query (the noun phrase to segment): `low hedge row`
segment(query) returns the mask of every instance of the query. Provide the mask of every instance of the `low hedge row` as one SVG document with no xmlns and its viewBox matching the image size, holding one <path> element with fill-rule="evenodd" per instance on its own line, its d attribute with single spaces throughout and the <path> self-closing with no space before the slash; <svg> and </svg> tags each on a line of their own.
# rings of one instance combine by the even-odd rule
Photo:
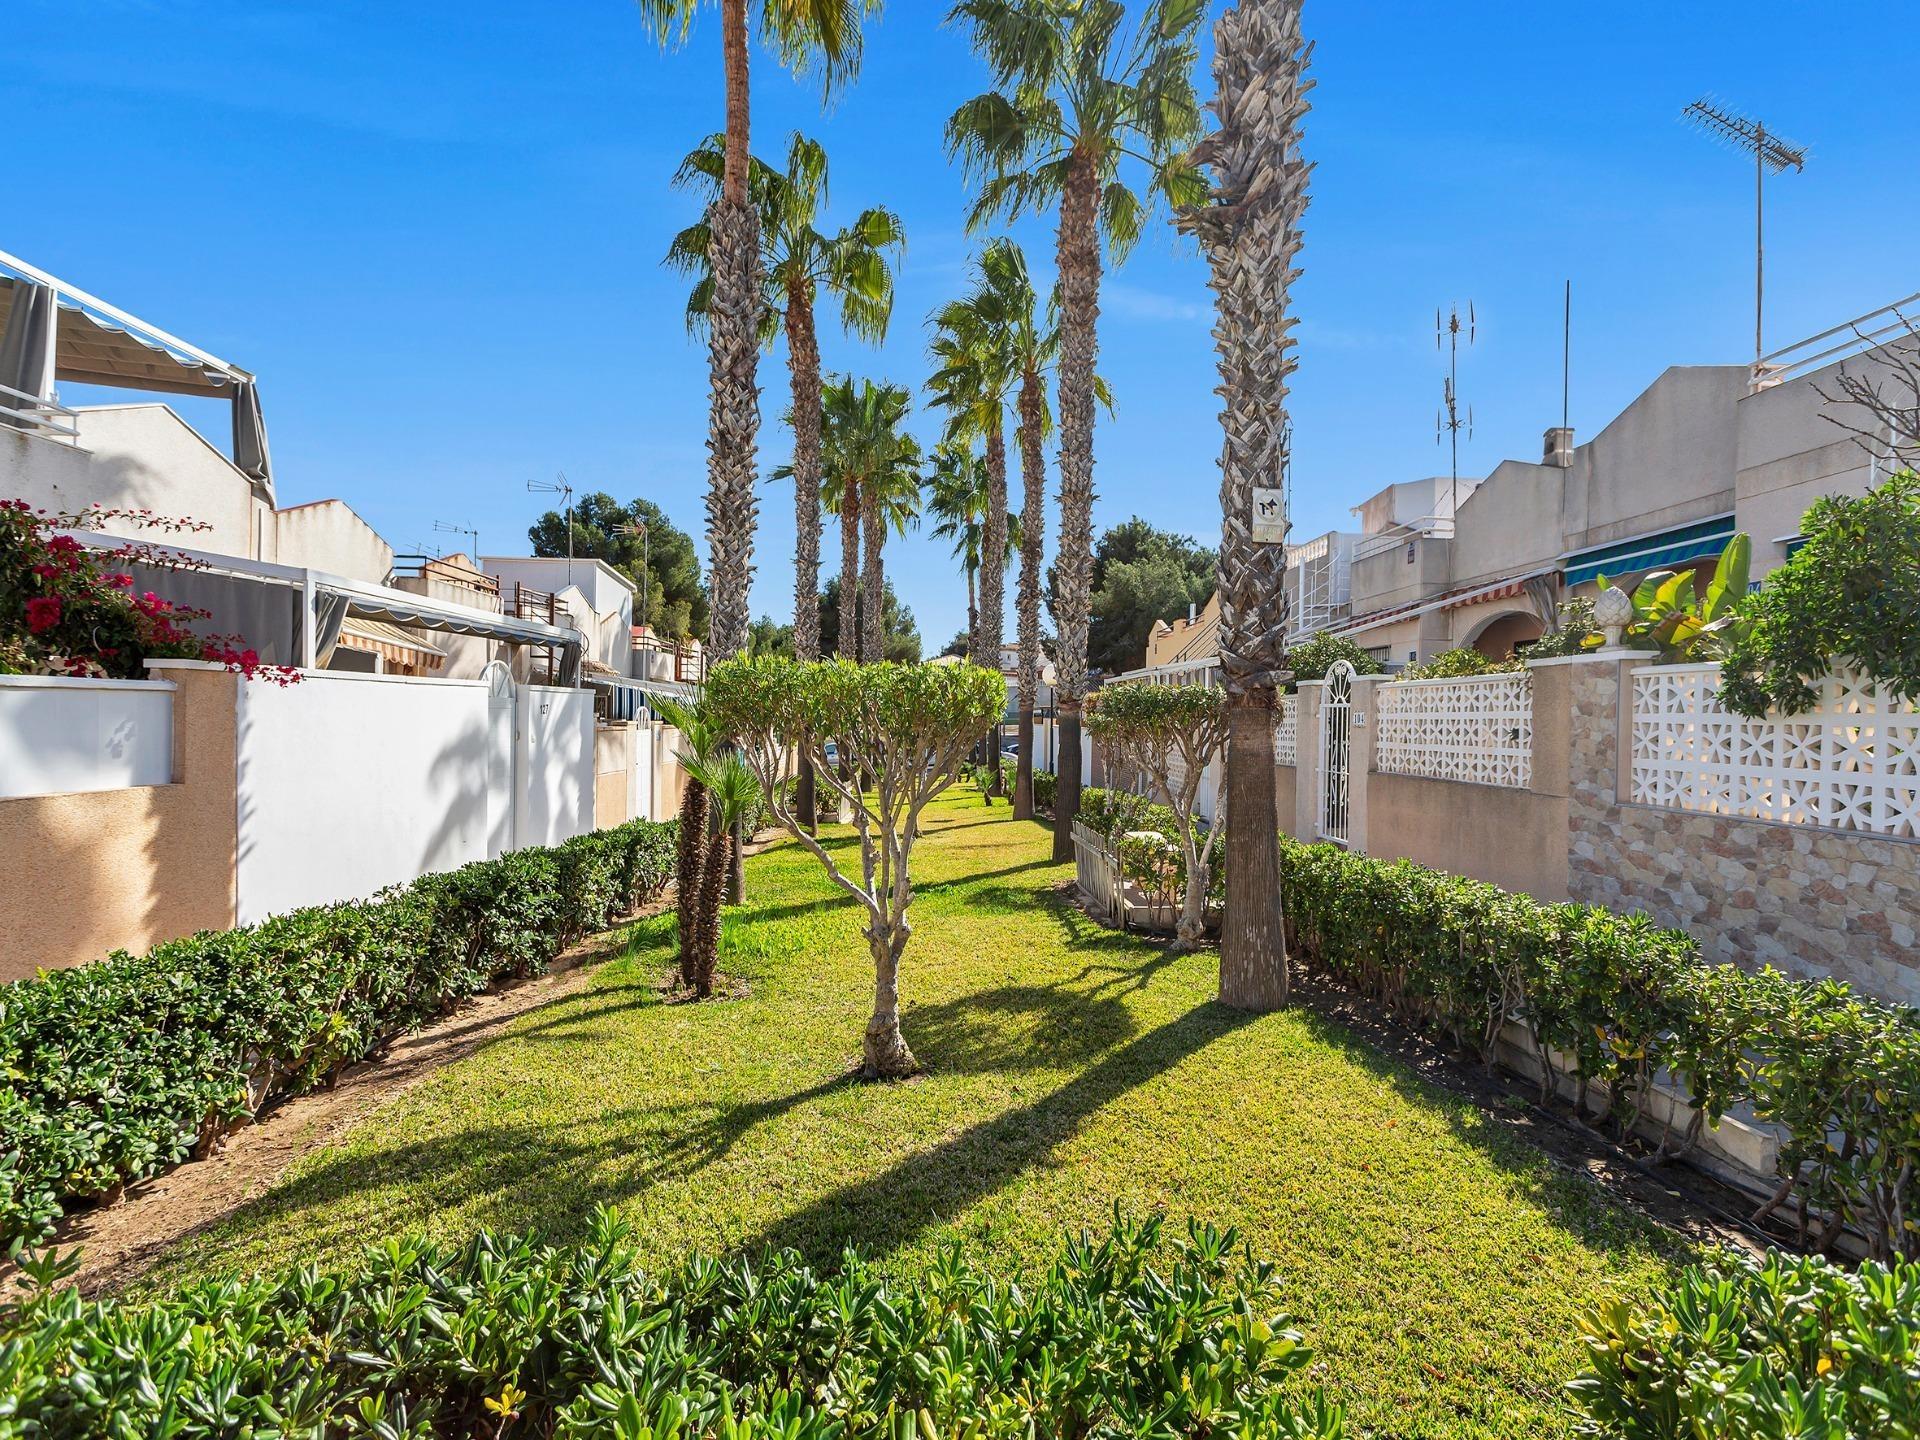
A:
<svg viewBox="0 0 1920 1440">
<path fill-rule="evenodd" d="M 1879 1259 L 1920 1255 L 1920 1012 L 1873 1001 L 1832 980 L 1807 981 L 1704 962 L 1690 937 L 1647 919 L 1577 904 L 1547 904 L 1470 879 L 1282 838 L 1283 901 L 1293 953 L 1389 1008 L 1404 1020 L 1485 1057 L 1508 1020 L 1524 1023 L 1543 1054 L 1561 1056 L 1584 1113 L 1630 1132 L 1637 1124 L 1655 1078 L 1669 1075 L 1687 1091 L 1697 1113 L 1688 1132 L 1662 1136 L 1661 1154 L 1681 1154 L 1697 1140 L 1700 1127 L 1743 1101 L 1789 1133 L 1780 1155 L 1782 1187 L 1769 1210 L 1794 1198 L 1803 1242 L 1824 1249 L 1850 1224 Z M 1113 791 L 1088 790 L 1080 814 L 1099 829 L 1174 831 L 1171 811 Z"/>
<path fill-rule="evenodd" d="M 693 1258 L 665 1277 L 643 1271 L 629 1230 L 602 1209 L 584 1243 L 564 1248 L 484 1233 L 458 1248 L 398 1240 L 369 1251 L 356 1270 L 336 1278 L 301 1269 L 271 1280 L 201 1284 L 153 1304 L 82 1301 L 47 1262 L 35 1266 L 41 1285 L 22 1306 L 0 1309 L 0 1429 L 27 1435 L 548 1436 L 606 1440 L 984 1440 L 1135 1435 L 1340 1440 L 1342 1415 L 1315 1392 L 1292 1396 L 1284 1384 L 1311 1356 L 1283 1313 L 1274 1269 L 1244 1256 L 1233 1233 L 1194 1227 L 1166 1256 L 1158 1225 L 1120 1222 L 1106 1238 L 1076 1240 L 1034 1285 L 1014 1285 L 980 1276 L 952 1251 L 903 1284 L 849 1255 L 838 1274 L 818 1274 L 792 1251 L 753 1260 Z"/>
<path fill-rule="evenodd" d="M 561 949 L 657 894 L 673 873 L 673 825 L 636 821 L 545 849 L 528 849 L 393 888 L 370 900 L 302 909 L 253 926 L 166 942 L 142 957 L 119 952 L 100 962 L 0 986 L 0 1239 L 0 1244 L 45 1237 L 68 1202 L 102 1196 L 189 1158 L 272 1099 L 328 1082 L 346 1066 L 500 980 L 542 972 Z"/>
<path fill-rule="evenodd" d="M 1635 1440 L 1804 1440 L 1808 1437 L 1880 1437 L 1884 1440 L 1911 1440 L 1920 1435 L 1920 1263 L 1885 1267 L 1869 1262 L 1855 1274 L 1816 1258 L 1793 1258 L 1771 1253 L 1761 1262 L 1732 1255 L 1686 1270 L 1673 1285 L 1647 1303 L 1620 1299 L 1600 1305 L 1582 1324 L 1589 1369 L 1569 1387 L 1595 1433 Z"/>
</svg>

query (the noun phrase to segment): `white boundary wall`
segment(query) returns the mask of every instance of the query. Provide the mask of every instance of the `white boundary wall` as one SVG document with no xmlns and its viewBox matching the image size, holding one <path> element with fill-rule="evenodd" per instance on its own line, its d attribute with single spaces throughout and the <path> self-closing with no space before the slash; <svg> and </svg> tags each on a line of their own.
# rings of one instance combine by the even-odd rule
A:
<svg viewBox="0 0 1920 1440">
<path fill-rule="evenodd" d="M 258 681 L 237 686 L 237 920 L 245 925 L 300 906 L 363 898 L 426 873 L 452 869 L 487 856 L 487 690 L 484 683 L 307 672 L 299 683 L 285 688 Z"/>
<path fill-rule="evenodd" d="M 594 829 L 595 759 L 593 696 L 589 690 L 527 685 L 516 692 L 516 770 L 518 785 L 514 832 L 514 847 L 552 846 Z"/>
<path fill-rule="evenodd" d="M 299 683 L 285 688 L 260 681 L 237 686 L 237 920 L 245 925 L 300 906 L 367 898 L 383 888 L 487 858 L 489 704 L 487 683 L 307 671 Z M 595 763 L 592 694 L 588 691 L 526 686 L 514 695 L 514 847 L 556 844 L 594 829 Z"/>
<path fill-rule="evenodd" d="M 170 784 L 172 780 L 173 685 L 169 682 L 0 675 L 0 799 L 113 790 Z"/>
</svg>

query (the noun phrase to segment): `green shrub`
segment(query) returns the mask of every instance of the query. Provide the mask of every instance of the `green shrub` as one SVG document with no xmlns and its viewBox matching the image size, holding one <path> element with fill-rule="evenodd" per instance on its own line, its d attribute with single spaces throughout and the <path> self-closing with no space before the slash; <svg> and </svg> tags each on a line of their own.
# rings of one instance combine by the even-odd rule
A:
<svg viewBox="0 0 1920 1440">
<path fill-rule="evenodd" d="M 1683 1153 L 1698 1137 L 1698 1127 L 1743 1101 L 1787 1129 L 1780 1172 L 1815 1215 L 1805 1241 L 1830 1245 L 1842 1222 L 1853 1224 L 1881 1260 L 1920 1252 L 1915 1222 L 1920 1180 L 1920 1012 L 1874 1002 L 1833 981 L 1794 981 L 1768 969 L 1755 974 L 1702 962 L 1690 937 L 1650 921 L 1580 904 L 1546 904 L 1469 879 L 1282 838 L 1283 896 L 1291 950 L 1407 1020 L 1486 1057 L 1505 1021 L 1520 1020 L 1542 1050 L 1560 1052 L 1586 1113 L 1631 1132 L 1663 1070 L 1682 1083 L 1698 1113 L 1694 1133 L 1662 1136 L 1661 1154 Z M 1123 816 L 1129 803 L 1090 791 L 1097 813 Z M 1548 1073 L 1542 1091 L 1550 1095 L 1559 1076 Z"/>
<path fill-rule="evenodd" d="M 1598 1307 L 1582 1324 L 1591 1367 L 1569 1387 L 1597 1433 L 1633 1440 L 1850 1440 L 1850 1436 L 1910 1440 L 1920 1433 L 1920 1264 L 1885 1267 L 1868 1262 L 1855 1274 L 1822 1261 L 1769 1254 L 1763 1263 L 1732 1256 L 1687 1269 L 1673 1286 L 1647 1304 L 1618 1299 Z"/>
<path fill-rule="evenodd" d="M 1317 1393 L 1292 1396 L 1285 1385 L 1311 1358 L 1282 1308 L 1275 1270 L 1244 1255 L 1235 1234 L 1196 1226 L 1166 1254 L 1158 1222 L 1117 1224 L 1106 1238 L 1075 1240 L 1037 1282 L 1021 1286 L 982 1276 L 951 1251 L 906 1282 L 892 1282 L 852 1255 L 836 1274 L 818 1274 L 791 1250 L 755 1260 L 691 1258 L 672 1275 L 646 1273 L 627 1227 L 602 1209 L 586 1242 L 567 1248 L 484 1233 L 459 1248 L 389 1240 L 338 1279 L 299 1269 L 275 1279 L 202 1283 L 161 1302 L 84 1301 L 70 1289 L 41 1288 L 0 1314 L 0 1429 L 25 1435 L 556 1436 L 580 1440 L 915 1440 L 1134 1435 L 1339 1440 L 1342 1414 Z M 38 1264 L 42 1285 L 60 1272 Z"/>
<path fill-rule="evenodd" d="M 1042 771 L 1036 768 L 1033 774 L 1034 803 L 1037 808 L 1051 813 L 1054 806 L 1056 778 L 1052 772 Z"/>
<path fill-rule="evenodd" d="M 1816 704 L 1818 681 L 1839 669 L 1859 670 L 1904 700 L 1920 699 L 1920 475 L 1905 470 L 1862 497 L 1828 496 L 1817 500 L 1801 522 L 1806 543 L 1781 567 L 1767 576 L 1759 593 L 1744 600 L 1743 625 L 1734 632 L 1723 661 L 1721 698 L 1730 710 L 1750 716 L 1801 713 Z"/>
<path fill-rule="evenodd" d="M 1473 647 L 1456 647 L 1441 652 L 1420 663 L 1406 667 L 1393 678 L 1400 681 L 1465 678 L 1496 673 L 1509 673 L 1524 670 L 1524 661 L 1511 654 L 1500 660 L 1489 659 Z"/>
<path fill-rule="evenodd" d="M 1576 596 L 1568 599 L 1560 608 L 1560 624 L 1556 629 L 1548 631 L 1527 647 L 1524 659 L 1567 657 L 1583 654 L 1589 649 L 1588 638 L 1596 633 L 1593 599 L 1583 596 Z"/>
<path fill-rule="evenodd" d="M 0 1243 L 47 1234 L 66 1202 L 101 1196 L 184 1160 L 276 1096 L 303 1092 L 500 979 L 540 973 L 562 948 L 658 893 L 672 872 L 674 826 L 637 821 L 544 850 L 530 849 L 420 879 L 366 901 L 300 909 L 253 926 L 166 942 L 140 958 L 126 954 L 0 987 L 0 1181 Z"/>
<path fill-rule="evenodd" d="M 1288 689 L 1291 694 L 1301 682 L 1322 680 L 1335 663 L 1344 660 L 1350 663 L 1358 675 L 1379 674 L 1383 669 L 1381 662 L 1362 648 L 1352 638 L 1321 631 L 1287 652 L 1285 664 L 1292 674 Z"/>
</svg>

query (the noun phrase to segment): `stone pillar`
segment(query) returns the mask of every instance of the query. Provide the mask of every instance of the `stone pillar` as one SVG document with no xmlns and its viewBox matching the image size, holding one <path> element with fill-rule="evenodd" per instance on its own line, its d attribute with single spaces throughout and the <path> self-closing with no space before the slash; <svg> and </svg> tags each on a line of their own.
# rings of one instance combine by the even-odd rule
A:
<svg viewBox="0 0 1920 1440">
<path fill-rule="evenodd" d="M 1355 676 L 1351 693 L 1348 790 L 1348 849 L 1355 854 L 1368 854 L 1369 818 L 1369 777 L 1372 772 L 1376 750 L 1378 695 L 1380 685 L 1392 682 L 1381 676 Z"/>
<path fill-rule="evenodd" d="M 1296 698 L 1299 708 L 1296 723 L 1296 745 L 1295 834 L 1301 842 L 1312 843 L 1318 835 L 1318 816 L 1323 784 L 1320 750 L 1320 708 L 1324 687 L 1324 681 L 1308 681 L 1300 684 Z"/>
</svg>

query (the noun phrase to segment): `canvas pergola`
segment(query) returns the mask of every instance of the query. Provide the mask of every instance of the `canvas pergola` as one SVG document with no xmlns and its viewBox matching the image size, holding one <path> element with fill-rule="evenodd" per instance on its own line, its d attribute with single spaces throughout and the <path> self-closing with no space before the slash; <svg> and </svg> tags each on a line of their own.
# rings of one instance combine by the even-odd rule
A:
<svg viewBox="0 0 1920 1440">
<path fill-rule="evenodd" d="M 57 381 L 227 399 L 233 405 L 233 464 L 253 480 L 269 503 L 273 500 L 271 459 L 255 376 L 7 253 L 0 250 L 0 424 L 17 429 L 58 431 Z"/>
</svg>

